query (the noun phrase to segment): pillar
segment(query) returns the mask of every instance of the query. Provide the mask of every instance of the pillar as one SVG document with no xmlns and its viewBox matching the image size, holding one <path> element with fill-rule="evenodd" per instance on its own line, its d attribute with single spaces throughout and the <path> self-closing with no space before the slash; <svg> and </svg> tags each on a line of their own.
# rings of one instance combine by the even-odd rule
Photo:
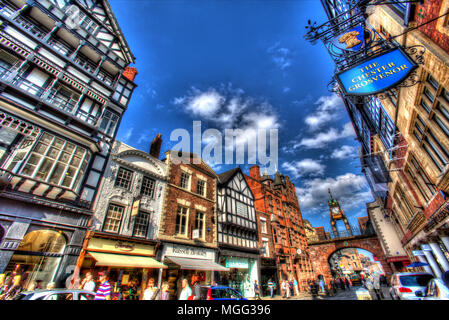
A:
<svg viewBox="0 0 449 320">
<path fill-rule="evenodd" d="M 449 236 L 444 235 L 440 235 L 440 238 L 443 243 L 449 252 Z"/>
<path fill-rule="evenodd" d="M 445 271 L 449 270 L 449 263 L 443 253 L 438 243 L 434 242 L 428 244 L 430 245 L 430 246 L 434 255 L 437 257 L 437 260 L 440 265 L 442 270 Z"/>
<path fill-rule="evenodd" d="M 440 269 L 431 252 L 432 251 L 427 251 L 423 249 L 423 246 L 421 246 L 421 250 L 422 249 L 425 256 L 433 271 L 433 273 L 437 278 L 441 278 L 441 276 L 442 274 Z"/>
</svg>

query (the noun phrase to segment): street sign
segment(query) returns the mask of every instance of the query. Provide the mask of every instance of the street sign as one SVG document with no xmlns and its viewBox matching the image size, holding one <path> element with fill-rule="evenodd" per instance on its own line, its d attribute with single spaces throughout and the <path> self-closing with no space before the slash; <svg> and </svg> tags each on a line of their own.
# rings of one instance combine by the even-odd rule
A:
<svg viewBox="0 0 449 320">
<path fill-rule="evenodd" d="M 192 238 L 194 239 L 198 239 L 199 237 L 199 229 L 194 229 L 192 232 Z"/>
<path fill-rule="evenodd" d="M 388 90 L 403 81 L 417 66 L 415 62 L 399 47 L 384 53 L 383 53 L 365 61 L 350 69 L 337 74 L 336 77 L 340 87 L 346 95 L 364 96 L 376 94 Z"/>
</svg>

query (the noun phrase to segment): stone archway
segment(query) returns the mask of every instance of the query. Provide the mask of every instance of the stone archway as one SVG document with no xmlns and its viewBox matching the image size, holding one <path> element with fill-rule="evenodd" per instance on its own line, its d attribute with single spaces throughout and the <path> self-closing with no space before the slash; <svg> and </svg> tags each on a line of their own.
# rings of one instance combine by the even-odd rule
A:
<svg viewBox="0 0 449 320">
<path fill-rule="evenodd" d="M 378 260 L 381 264 L 388 279 L 392 272 L 391 268 L 387 261 L 380 244 L 377 238 L 373 237 L 363 238 L 356 237 L 358 238 L 352 238 L 333 240 L 323 241 L 309 244 L 310 254 L 314 272 L 316 276 L 323 275 L 327 283 L 331 282 L 332 276 L 329 260 L 334 253 L 342 249 L 351 248 L 363 249 L 372 253 Z"/>
</svg>

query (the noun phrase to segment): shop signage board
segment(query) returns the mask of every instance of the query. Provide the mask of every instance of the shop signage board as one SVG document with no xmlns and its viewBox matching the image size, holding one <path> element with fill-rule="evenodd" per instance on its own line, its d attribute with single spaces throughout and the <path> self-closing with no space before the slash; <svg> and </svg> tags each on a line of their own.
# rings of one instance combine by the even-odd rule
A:
<svg viewBox="0 0 449 320">
<path fill-rule="evenodd" d="M 357 26 L 341 34 L 334 38 L 332 42 L 334 46 L 342 50 L 359 51 L 363 47 L 365 39 L 364 38 L 364 30 L 362 26 Z"/>
<path fill-rule="evenodd" d="M 363 96 L 377 94 L 396 86 L 406 79 L 417 66 L 416 63 L 399 47 L 384 53 L 383 53 L 367 60 L 350 69 L 337 74 L 336 77 L 340 87 L 343 91 L 345 95 Z"/>
<path fill-rule="evenodd" d="M 176 244 L 166 244 L 164 256 L 186 257 L 193 258 L 204 259 L 215 260 L 215 251 L 212 249 L 208 249 L 206 248 L 189 246 Z"/>
<path fill-rule="evenodd" d="M 422 250 L 425 251 L 432 251 L 432 250 L 429 244 L 423 244 L 421 247 Z"/>
<path fill-rule="evenodd" d="M 87 249 L 89 251 L 105 252 L 125 254 L 129 254 L 147 256 L 154 256 L 154 245 L 147 245 L 125 241 L 115 240 L 102 239 L 98 238 L 92 238 L 89 242 Z"/>
<path fill-rule="evenodd" d="M 414 256 L 424 256 L 424 254 L 422 250 L 413 250 L 412 253 Z"/>
<path fill-rule="evenodd" d="M 248 259 L 246 258 L 228 257 L 226 260 L 226 267 L 229 268 L 248 269 L 249 267 Z"/>
</svg>

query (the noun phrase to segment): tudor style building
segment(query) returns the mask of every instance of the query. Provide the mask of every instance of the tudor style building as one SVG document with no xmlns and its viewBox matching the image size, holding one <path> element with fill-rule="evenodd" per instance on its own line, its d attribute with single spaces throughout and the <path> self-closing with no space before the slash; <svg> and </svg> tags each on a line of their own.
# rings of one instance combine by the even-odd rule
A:
<svg viewBox="0 0 449 320">
<path fill-rule="evenodd" d="M 276 172 L 274 180 L 267 174 L 261 176 L 259 166 L 255 165 L 249 169 L 249 175 L 244 175 L 252 192 L 255 196 L 255 209 L 270 215 L 270 220 L 276 258 L 277 278 L 279 281 L 293 277 L 297 279 L 300 291 L 304 291 L 308 289 L 307 281 L 314 278 L 313 270 L 309 256 L 309 250 L 307 242 L 306 233 L 294 185 L 288 177 Z M 268 265 L 265 263 L 261 272 L 266 277 L 271 277 L 273 265 Z"/>
<path fill-rule="evenodd" d="M 219 182 L 218 186 L 217 209 L 218 222 L 217 229 L 218 239 L 220 251 L 219 263 L 230 269 L 230 272 L 220 273 L 220 282 L 234 288 L 240 292 L 246 297 L 254 297 L 254 291 L 253 284 L 256 279 L 260 284 L 260 277 L 259 273 L 260 261 L 258 242 L 258 224 L 254 204 L 254 196 L 247 182 L 241 169 L 239 167 L 218 175 Z"/>
<path fill-rule="evenodd" d="M 101 1 L 12 0 L 0 2 L 0 168 L 1 172 L 0 215 L 0 273 L 9 272 L 17 267 L 22 271 L 25 286 L 32 280 L 40 280 L 44 283 L 63 280 L 73 271 L 92 212 L 92 207 L 121 118 L 127 107 L 135 86 L 134 81 L 136 70 L 127 66 L 135 61 L 107 1 Z"/>
</svg>

